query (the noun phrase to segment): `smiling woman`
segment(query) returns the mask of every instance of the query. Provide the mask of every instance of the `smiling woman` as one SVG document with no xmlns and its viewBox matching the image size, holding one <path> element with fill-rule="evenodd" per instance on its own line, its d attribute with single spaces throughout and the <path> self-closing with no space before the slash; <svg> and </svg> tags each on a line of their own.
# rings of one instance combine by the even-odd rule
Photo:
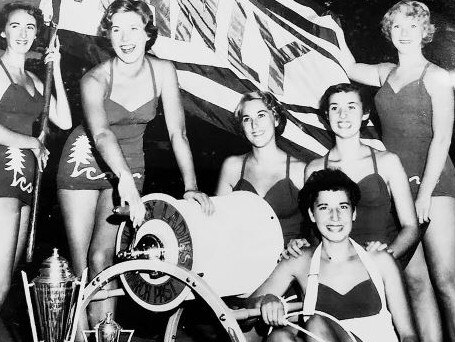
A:
<svg viewBox="0 0 455 342">
<path fill-rule="evenodd" d="M 320 246 L 304 248 L 298 257 L 282 260 L 268 278 L 250 297 L 251 304 L 260 308 L 264 322 L 277 328 L 268 336 L 267 341 L 300 341 L 307 340 L 292 326 L 282 327 L 289 324 L 285 319 L 285 307 L 278 297 L 284 294 L 291 281 L 296 280 L 301 288 L 305 298 L 302 312 L 304 316 L 303 327 L 323 340 L 329 342 L 349 341 L 378 342 L 417 341 L 400 272 L 392 257 L 384 251 L 368 253 L 349 237 L 356 214 L 356 207 L 360 197 L 360 190 L 357 184 L 340 170 L 325 169 L 314 172 L 307 180 L 301 194 L 301 202 L 302 210 L 307 210 L 321 237 Z M 333 319 L 327 320 L 327 314 Z"/>
<path fill-rule="evenodd" d="M 42 142 L 41 137 L 32 137 L 32 129 L 33 123 L 43 110 L 44 103 L 42 82 L 33 74 L 25 70 L 25 65 L 26 54 L 31 47 L 42 27 L 43 21 L 42 15 L 40 10 L 29 5 L 15 2 L 4 5 L 0 17 L 0 37 L 6 40 L 6 50 L 0 58 L 0 217 L 1 234 L 0 247 L 0 308 L 9 289 L 12 274 L 21 256 L 25 242 L 32 198 L 33 181 L 36 165 L 41 172 L 45 167 L 49 157 L 49 152 Z M 68 104 L 60 72 L 60 54 L 58 50 L 59 45 L 57 40 L 55 45 L 48 52 L 45 58 L 44 63 L 53 62 L 53 71 L 57 100 L 53 96 L 51 99 L 49 115 L 50 120 L 60 128 L 67 129 L 71 127 L 71 118 Z"/>
<path fill-rule="evenodd" d="M 430 11 L 426 5 L 418 1 L 400 1 L 389 9 L 382 21 L 382 31 L 395 48 L 398 55 L 398 64 L 386 63 L 371 65 L 356 63 L 353 56 L 347 61 L 345 67 L 350 78 L 360 83 L 380 87 L 375 98 L 376 107 L 381 123 L 384 144 L 388 150 L 397 154 L 402 161 L 411 189 L 419 224 L 429 223 L 427 231 L 422 233 L 422 244 L 417 248 L 416 255 L 425 253 L 425 258 L 413 258 L 406 269 L 409 288 L 419 330 L 423 341 L 442 341 L 442 331 L 435 293 L 439 294 L 448 329 L 450 340 L 455 342 L 455 259 L 454 255 L 455 237 L 455 168 L 448 154 L 452 136 L 454 117 L 454 95 L 449 73 L 426 59 L 422 51 L 423 46 L 432 40 L 434 29 L 430 19 Z M 351 51 L 344 45 L 348 56 Z M 435 285 L 437 291 L 433 290 L 431 283 Z"/>
<path fill-rule="evenodd" d="M 217 189 L 217 195 L 223 195 L 234 191 L 243 190 L 250 191 L 264 198 L 271 206 L 279 218 L 285 243 L 286 244 L 292 239 L 303 237 L 302 223 L 303 217 L 298 207 L 298 193 L 303 185 L 305 163 L 288 155 L 276 146 L 276 136 L 283 133 L 286 122 L 286 117 L 276 100 L 271 93 L 258 91 L 244 94 L 235 110 L 234 115 L 238 123 L 239 129 L 250 143 L 252 151 L 244 155 L 230 157 L 225 160 L 222 167 Z"/>
<path fill-rule="evenodd" d="M 87 73 L 81 81 L 82 103 L 86 122 L 74 130 L 68 139 L 63 150 L 58 173 L 58 194 L 64 217 L 74 271 L 79 275 L 88 266 L 90 279 L 113 263 L 117 226 L 108 219 L 115 205 L 128 203 L 133 226 L 139 226 L 144 220 L 145 209 L 140 197 L 144 179 L 144 164 L 143 137 L 146 126 L 156 115 L 159 98 L 161 99 L 170 140 L 179 166 L 185 187 L 184 198 L 199 201 L 204 212 L 209 213 L 213 210 L 212 203 L 206 194 L 198 191 L 191 152 L 186 134 L 184 114 L 181 103 L 175 68 L 170 62 L 146 55 L 146 51 L 153 45 L 157 36 L 157 29 L 153 24 L 153 14 L 145 1 L 129 0 L 115 0 L 106 10 L 101 22 L 101 32 L 108 37 L 115 52 L 115 57 L 98 65 Z M 109 311 L 114 312 L 115 301 L 110 299 L 92 304 L 89 308 L 89 316 L 92 327 Z M 88 323 L 86 319 L 81 319 L 84 329 Z M 116 283 L 112 282 L 107 287 L 115 287 Z M 79 340 L 83 339 L 83 335 L 78 335 Z"/>
</svg>

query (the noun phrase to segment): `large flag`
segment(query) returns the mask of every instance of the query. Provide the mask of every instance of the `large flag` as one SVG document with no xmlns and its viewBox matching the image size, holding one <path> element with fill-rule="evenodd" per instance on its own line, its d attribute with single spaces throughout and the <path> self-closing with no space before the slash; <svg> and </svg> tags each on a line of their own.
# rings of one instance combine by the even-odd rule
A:
<svg viewBox="0 0 455 342">
<path fill-rule="evenodd" d="M 331 16 L 323 14 L 324 9 L 310 0 L 177 0 L 144 0 L 154 12 L 159 34 L 151 53 L 159 57 L 173 61 L 176 67 L 186 114 L 196 116 L 230 132 L 236 132 L 232 113 L 243 93 L 259 89 L 271 91 L 287 111 L 288 121 L 279 146 L 304 160 L 325 154 L 332 144 L 331 138 L 320 118 L 318 107 L 319 99 L 327 87 L 333 84 L 349 81 L 339 61 L 342 56 L 339 46 L 339 40 L 344 39 L 340 28 Z M 52 13 L 59 23 L 59 34 L 64 51 L 95 64 L 109 56 L 98 34 L 99 23 L 105 9 L 112 0 L 41 0 L 40 5 L 46 13 Z M 377 147 L 382 146 L 371 124 L 362 133 L 362 137 Z"/>
</svg>

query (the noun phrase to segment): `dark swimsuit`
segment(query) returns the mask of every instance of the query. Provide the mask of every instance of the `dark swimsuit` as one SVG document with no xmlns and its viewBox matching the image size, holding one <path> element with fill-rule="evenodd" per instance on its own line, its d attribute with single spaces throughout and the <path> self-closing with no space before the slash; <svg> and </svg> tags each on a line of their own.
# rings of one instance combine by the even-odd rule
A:
<svg viewBox="0 0 455 342">
<path fill-rule="evenodd" d="M 430 64 L 429 62 L 425 67 L 419 79 L 409 83 L 401 88 L 396 94 L 388 80 L 389 76 L 384 84 L 378 91 L 375 97 L 375 103 L 381 123 L 384 144 L 387 150 L 395 153 L 399 156 L 408 177 L 413 197 L 416 198 L 425 169 L 428 151 L 433 137 L 432 120 L 432 105 L 431 98 L 426 89 L 423 79 Z M 446 161 L 432 196 L 448 196 L 455 197 L 455 168 L 449 156 L 447 156 Z"/>
<path fill-rule="evenodd" d="M 110 80 L 108 92 L 104 101 L 104 105 L 110 127 L 117 139 L 123 154 L 135 180 L 137 188 L 140 192 L 143 186 L 145 167 L 143 147 L 143 137 L 146 126 L 156 115 L 156 109 L 158 100 L 155 76 L 150 60 L 146 58 L 151 72 L 153 92 L 155 97 L 135 110 L 130 111 L 110 98 L 114 78 L 113 67 L 113 59 L 110 63 Z M 65 144 L 60 161 L 57 179 L 57 188 L 62 189 L 78 190 L 83 189 L 100 190 L 114 187 L 118 180 L 106 164 L 96 149 L 90 135 L 84 127 L 80 125 L 74 129 Z"/>
<path fill-rule="evenodd" d="M 398 230 L 396 226 L 394 217 L 392 213 L 392 200 L 385 182 L 378 172 L 376 157 L 372 148 L 370 148 L 372 161 L 373 161 L 374 173 L 366 176 L 357 183 L 361 191 L 361 198 L 357 206 L 357 215 L 356 219 L 353 223 L 353 227 L 350 236 L 358 243 L 362 245 L 369 241 L 379 241 L 389 244 L 395 239 L 398 234 Z M 328 168 L 328 161 L 329 153 L 324 157 L 324 168 Z"/>
<path fill-rule="evenodd" d="M 33 153 L 30 149 L 22 149 L 0 145 L 0 197 L 11 197 L 20 199 L 25 205 L 31 205 L 32 199 L 33 182 L 35 171 L 36 159 Z M 44 98 L 35 87 L 33 96 L 22 86 L 15 84 L 10 74 L 3 63 L 0 58 L 0 64 L 9 79 L 10 84 L 3 95 L 0 101 L 0 124 L 6 128 L 17 133 L 32 136 L 32 130 L 34 121 L 38 118 L 44 107 Z"/>
<path fill-rule="evenodd" d="M 264 200 L 268 202 L 276 214 L 280 222 L 283 234 L 285 247 L 292 238 L 302 238 L 303 235 L 301 227 L 303 219 L 301 212 L 298 206 L 298 195 L 299 191 L 292 181 L 289 177 L 290 161 L 290 157 L 288 154 L 286 162 L 286 177 L 276 182 L 267 192 L 264 197 Z M 255 188 L 249 181 L 244 178 L 245 167 L 249 154 L 244 156 L 240 179 L 234 187 L 233 191 L 243 190 L 258 194 Z"/>
</svg>

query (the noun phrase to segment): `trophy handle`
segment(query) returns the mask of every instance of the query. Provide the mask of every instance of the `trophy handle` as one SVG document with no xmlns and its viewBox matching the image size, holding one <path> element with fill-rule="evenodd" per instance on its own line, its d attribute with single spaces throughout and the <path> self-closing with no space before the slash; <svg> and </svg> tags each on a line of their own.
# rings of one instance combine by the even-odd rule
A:
<svg viewBox="0 0 455 342">
<path fill-rule="evenodd" d="M 134 332 L 134 330 L 123 330 L 123 329 L 119 332 L 122 333 L 129 333 L 129 336 L 127 342 L 130 342 L 133 336 Z"/>
<path fill-rule="evenodd" d="M 32 334 L 32 337 L 34 342 L 38 342 L 38 339 L 36 326 L 33 309 L 29 288 L 35 284 L 33 283 L 28 284 L 28 279 L 26 273 L 23 271 L 21 271 L 22 278 L 24 287 L 25 296 L 30 322 Z"/>
<path fill-rule="evenodd" d="M 96 334 L 96 330 L 82 330 L 83 336 L 85 342 L 88 342 L 88 336 L 91 334 Z"/>
</svg>

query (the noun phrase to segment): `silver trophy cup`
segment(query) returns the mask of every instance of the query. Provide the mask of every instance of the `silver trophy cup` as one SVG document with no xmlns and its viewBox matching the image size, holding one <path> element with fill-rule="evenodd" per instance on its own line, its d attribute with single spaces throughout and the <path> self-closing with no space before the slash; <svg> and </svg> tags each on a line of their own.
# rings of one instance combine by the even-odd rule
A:
<svg viewBox="0 0 455 342">
<path fill-rule="evenodd" d="M 85 342 L 89 342 L 87 338 L 90 334 L 95 334 L 95 338 L 96 342 L 119 342 L 120 334 L 127 333 L 129 334 L 127 342 L 130 342 L 134 332 L 134 330 L 123 330 L 120 325 L 113 320 L 112 316 L 113 316 L 111 312 L 107 312 L 105 319 L 101 321 L 96 325 L 94 330 L 83 330 Z"/>
<path fill-rule="evenodd" d="M 73 275 L 68 266 L 68 262 L 58 254 L 58 250 L 55 248 L 52 256 L 43 261 L 38 275 L 29 285 L 26 276 L 22 271 L 26 297 L 32 329 L 33 341 L 56 342 L 63 342 L 72 340 L 73 335 L 72 330 L 76 328 L 74 320 L 76 312 L 77 305 L 81 298 L 81 293 L 83 291 L 77 278 Z M 35 324 L 35 313 L 37 317 L 37 321 Z"/>
</svg>

